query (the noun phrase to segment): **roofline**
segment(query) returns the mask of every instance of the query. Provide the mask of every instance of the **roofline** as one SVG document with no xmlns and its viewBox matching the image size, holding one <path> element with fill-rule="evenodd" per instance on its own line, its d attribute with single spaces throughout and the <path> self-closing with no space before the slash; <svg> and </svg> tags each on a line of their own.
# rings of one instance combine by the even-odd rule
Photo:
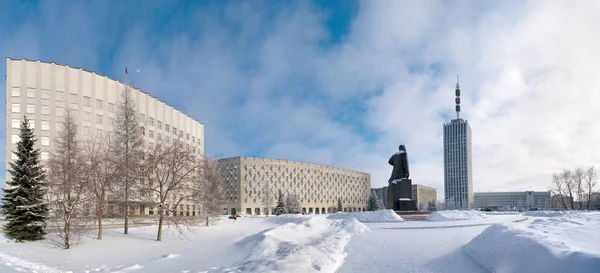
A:
<svg viewBox="0 0 600 273">
<path fill-rule="evenodd" d="M 65 67 L 64 66 L 78 70 L 81 70 L 85 72 L 109 79 L 120 83 L 124 85 L 136 90 L 153 98 L 154 98 L 168 106 L 176 110 L 204 126 L 204 123 L 197 120 L 193 117 L 182 111 L 181 110 L 154 96 L 149 93 L 125 83 L 119 80 L 111 78 L 105 75 L 99 74 L 94 71 L 88 70 L 81 67 L 77 67 L 66 64 L 62 64 L 54 62 L 55 61 L 50 62 L 44 61 L 40 59 L 32 60 L 25 58 L 19 58 L 21 59 L 16 58 L 6 57 L 7 60 L 16 61 L 20 61 L 24 60 L 28 62 L 38 62 L 48 64 L 52 64 Z"/>
<path fill-rule="evenodd" d="M 222 158 L 218 160 L 225 160 L 237 158 L 251 158 L 264 159 L 279 160 L 293 162 L 301 163 L 305 163 L 313 165 L 323 166 L 341 170 L 356 172 L 364 174 L 367 174 L 370 178 L 370 173 L 344 168 L 327 165 L 321 164 L 305 161 L 299 161 L 280 158 L 267 157 L 253 156 L 234 156 L 232 157 Z"/>
</svg>

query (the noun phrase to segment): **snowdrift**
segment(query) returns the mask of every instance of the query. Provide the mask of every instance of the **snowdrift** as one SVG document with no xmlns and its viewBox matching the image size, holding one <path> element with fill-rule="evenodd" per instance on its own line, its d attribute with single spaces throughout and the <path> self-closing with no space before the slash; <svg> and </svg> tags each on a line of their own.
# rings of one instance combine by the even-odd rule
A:
<svg viewBox="0 0 600 273">
<path fill-rule="evenodd" d="M 361 222 L 400 222 L 404 221 L 402 217 L 394 212 L 393 210 L 378 210 L 380 211 L 364 212 L 340 212 L 328 215 L 327 218 L 330 219 L 349 219 L 354 218 Z"/>
<path fill-rule="evenodd" d="M 246 223 L 250 222 L 255 223 L 272 224 L 279 225 L 289 223 L 293 223 L 300 222 L 311 217 L 311 216 L 307 215 L 297 214 L 287 214 L 283 215 L 276 216 L 272 215 L 268 217 L 244 216 L 241 217 L 236 220 L 232 219 L 228 219 L 227 217 L 222 218 L 218 225 L 236 224 L 242 222 Z"/>
<path fill-rule="evenodd" d="M 246 249 L 251 249 L 250 254 L 234 268 L 226 269 L 224 272 L 334 272 L 341 266 L 346 255 L 344 249 L 353 234 L 369 232 L 369 228 L 355 219 L 332 220 L 322 217 L 312 217 L 297 223 L 288 223 L 271 229 L 259 234 L 248 237 L 240 242 Z"/>
<path fill-rule="evenodd" d="M 577 214 L 577 212 L 573 211 L 528 211 L 523 213 L 524 216 L 541 217 L 551 217 L 562 216 L 572 214 Z"/>
<path fill-rule="evenodd" d="M 464 246 L 464 251 L 483 267 L 492 272 L 528 272 L 532 273 L 543 272 L 572 272 L 585 273 L 600 272 L 600 234 L 594 231 L 600 224 L 600 217 L 592 217 L 578 215 L 573 217 L 553 218 L 546 220 L 538 219 L 526 227 L 513 224 L 493 224 Z"/>
<path fill-rule="evenodd" d="M 467 211 L 457 210 L 447 210 L 443 211 L 438 211 L 431 214 L 425 219 L 428 221 L 446 221 L 467 220 L 487 218 L 486 214 L 480 211 L 471 210 Z"/>
<path fill-rule="evenodd" d="M 522 213 L 517 211 L 488 211 L 490 212 L 485 212 L 486 215 L 522 215 Z"/>
</svg>

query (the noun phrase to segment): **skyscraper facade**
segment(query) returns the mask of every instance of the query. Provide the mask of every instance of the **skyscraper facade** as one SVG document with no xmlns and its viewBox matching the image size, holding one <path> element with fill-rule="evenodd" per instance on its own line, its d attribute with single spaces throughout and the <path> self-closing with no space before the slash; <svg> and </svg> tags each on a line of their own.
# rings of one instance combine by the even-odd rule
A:
<svg viewBox="0 0 600 273">
<path fill-rule="evenodd" d="M 456 90 L 456 118 L 445 124 L 443 128 L 444 150 L 444 181 L 445 203 L 448 208 L 467 209 L 472 208 L 473 200 L 472 150 L 471 128 L 466 120 L 460 118 L 460 88 L 457 79 Z"/>
</svg>

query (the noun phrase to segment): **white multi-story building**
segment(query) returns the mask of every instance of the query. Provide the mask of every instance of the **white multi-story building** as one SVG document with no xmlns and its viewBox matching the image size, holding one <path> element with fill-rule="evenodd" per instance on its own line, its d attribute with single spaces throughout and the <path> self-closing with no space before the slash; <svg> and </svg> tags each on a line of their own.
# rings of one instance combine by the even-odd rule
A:
<svg viewBox="0 0 600 273">
<path fill-rule="evenodd" d="M 526 191 L 522 192 L 480 192 L 474 193 L 474 208 L 486 208 L 500 210 L 498 209 L 510 210 L 514 209 L 525 210 L 539 209 L 539 210 L 552 208 L 551 196 L 551 192 L 547 191 Z"/>
<path fill-rule="evenodd" d="M 127 84 L 82 69 L 48 62 L 6 58 L 6 169 L 10 168 L 10 164 L 15 158 L 16 143 L 19 139 L 19 126 L 25 114 L 31 121 L 31 125 L 38 140 L 37 145 L 41 150 L 41 160 L 47 160 L 62 126 L 66 111 L 70 110 L 78 125 L 78 133 L 81 139 L 95 135 L 103 135 L 113 130 L 114 118 L 121 95 Z M 204 125 L 186 114 L 152 96 L 137 89 L 131 87 L 134 100 L 144 126 L 144 145 L 161 142 L 171 143 L 176 139 L 180 140 L 194 148 L 196 153 L 202 154 L 204 150 Z M 142 208 L 139 213 L 148 213 L 151 208 Z M 6 175 L 7 182 L 11 177 L 7 170 Z"/>
<path fill-rule="evenodd" d="M 226 212 L 231 214 L 238 213 L 252 215 L 261 215 L 272 214 L 266 207 L 275 208 L 277 201 L 278 190 L 282 191 L 283 195 L 296 194 L 300 203 L 303 213 L 328 213 L 337 207 L 338 200 L 341 199 L 344 211 L 363 211 L 366 206 L 370 191 L 370 174 L 357 171 L 310 163 L 278 159 L 240 156 L 218 160 L 227 185 L 228 202 Z"/>
<path fill-rule="evenodd" d="M 434 206 L 437 205 L 437 190 L 434 188 L 422 185 L 416 184 L 412 184 L 412 199 L 416 202 L 418 210 L 428 210 L 431 202 Z"/>
<path fill-rule="evenodd" d="M 467 121 L 459 118 L 458 114 L 460 111 L 460 90 L 457 82 L 456 89 L 456 104 L 457 118 L 448 123 L 444 124 L 443 130 L 444 152 L 444 182 L 445 204 L 455 208 L 460 208 L 464 209 L 471 208 L 473 204 L 473 186 L 472 163 L 472 148 L 471 129 Z"/>
</svg>

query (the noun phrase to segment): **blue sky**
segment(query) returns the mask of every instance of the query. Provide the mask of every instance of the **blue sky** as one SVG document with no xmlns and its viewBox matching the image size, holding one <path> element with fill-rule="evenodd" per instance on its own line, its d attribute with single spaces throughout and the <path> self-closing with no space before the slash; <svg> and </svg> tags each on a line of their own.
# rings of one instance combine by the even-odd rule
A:
<svg viewBox="0 0 600 273">
<path fill-rule="evenodd" d="M 590 147 L 600 147 L 595 141 L 596 126 L 572 121 L 587 118 L 597 112 L 589 102 L 594 93 L 596 70 L 591 64 L 598 55 L 595 49 L 598 5 L 591 0 L 575 7 L 560 2 L 532 1 L 340 1 L 105 1 L 4 1 L 0 3 L 0 53 L 3 57 L 39 59 L 80 67 L 117 79 L 123 79 L 125 66 L 142 71 L 132 80 L 136 86 L 185 111 L 205 124 L 207 152 L 217 156 L 255 155 L 308 161 L 371 172 L 373 187 L 385 186 L 390 170 L 386 160 L 403 142 L 408 148 L 414 182 L 435 187 L 443 194 L 442 124 L 453 116 L 453 97 L 456 74 L 460 74 L 463 93 L 463 116 L 469 119 L 473 132 L 475 191 L 548 189 L 552 173 L 564 168 L 598 164 L 599 157 L 589 152 Z M 570 102 L 556 106 L 564 97 L 564 90 L 572 90 Z M 557 149 L 569 151 L 568 156 L 552 151 Z M 578 46 L 575 52 L 566 49 Z"/>
</svg>

